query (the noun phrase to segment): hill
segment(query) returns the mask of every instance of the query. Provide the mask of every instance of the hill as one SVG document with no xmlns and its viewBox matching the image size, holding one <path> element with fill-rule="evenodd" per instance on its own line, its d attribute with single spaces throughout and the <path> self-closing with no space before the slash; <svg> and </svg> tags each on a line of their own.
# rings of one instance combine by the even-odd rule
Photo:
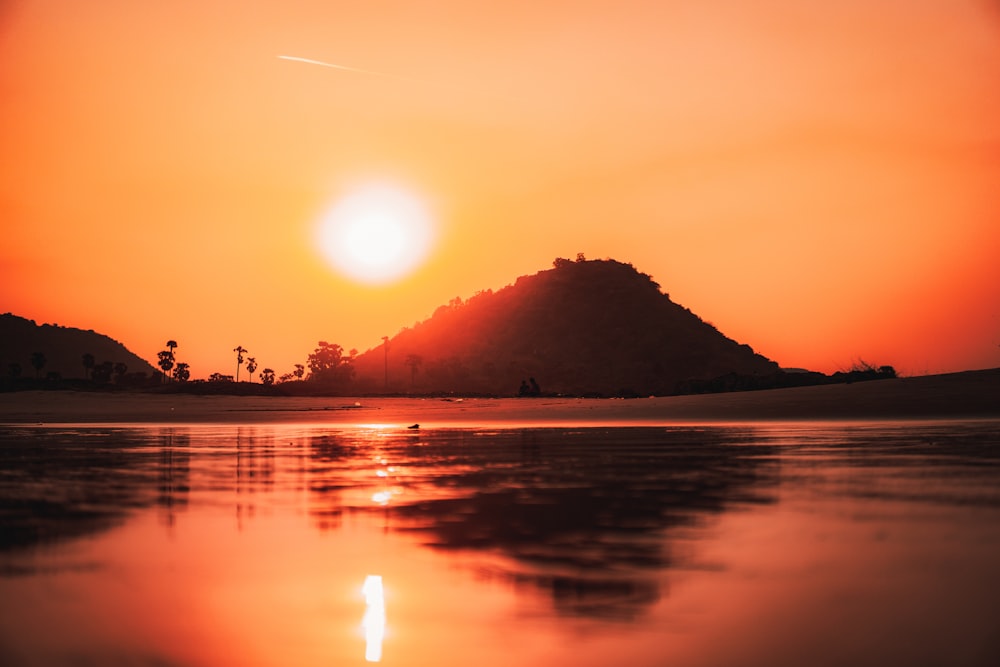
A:
<svg viewBox="0 0 1000 667">
<path fill-rule="evenodd" d="M 108 361 L 112 364 L 125 364 L 126 372 L 133 377 L 138 372 L 154 377 L 159 371 L 116 341 L 107 336 L 93 331 L 47 324 L 38 325 L 33 321 L 7 313 L 0 316 L 0 376 L 10 379 L 19 372 L 21 378 L 50 377 L 59 377 L 63 379 L 84 379 L 90 376 L 83 364 L 83 354 L 93 355 L 96 366 Z M 44 354 L 44 365 L 36 371 L 32 364 L 32 356 L 36 353 Z"/>
<path fill-rule="evenodd" d="M 541 392 L 578 395 L 661 395 L 675 393 L 683 384 L 730 374 L 741 376 L 771 375 L 780 371 L 777 364 L 729 338 L 684 307 L 673 302 L 648 275 L 615 260 L 579 260 L 556 259 L 553 268 L 522 278 L 497 292 L 483 291 L 464 302 L 459 298 L 437 309 L 431 318 L 397 334 L 384 345 L 367 351 L 355 359 L 356 390 L 425 393 L 451 392 L 502 395 L 517 394 L 524 381 L 534 378 Z"/>
</svg>

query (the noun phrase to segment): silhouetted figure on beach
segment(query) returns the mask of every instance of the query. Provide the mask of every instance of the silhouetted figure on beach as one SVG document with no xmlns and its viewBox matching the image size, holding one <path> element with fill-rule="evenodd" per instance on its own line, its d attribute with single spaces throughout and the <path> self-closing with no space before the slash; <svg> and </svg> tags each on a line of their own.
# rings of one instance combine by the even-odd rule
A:
<svg viewBox="0 0 1000 667">
<path fill-rule="evenodd" d="M 521 397 L 530 396 L 539 396 L 541 392 L 540 388 L 534 377 L 530 377 L 528 381 L 522 380 L 522 381 L 517 394 Z"/>
</svg>

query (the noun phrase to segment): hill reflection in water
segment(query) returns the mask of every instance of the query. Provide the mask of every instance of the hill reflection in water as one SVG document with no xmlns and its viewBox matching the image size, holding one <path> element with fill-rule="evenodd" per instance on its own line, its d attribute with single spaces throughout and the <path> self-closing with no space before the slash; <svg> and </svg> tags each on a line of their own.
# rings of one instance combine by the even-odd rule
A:
<svg viewBox="0 0 1000 667">
<path fill-rule="evenodd" d="M 423 429 L 266 425 L 0 427 L 0 664 L 96 664 L 255 665 L 357 663 L 367 654 L 395 664 L 509 664 L 610 665 L 624 656 L 634 665 L 807 664 L 826 656 L 824 664 L 993 664 L 1000 651 L 995 635 L 1000 537 L 1000 433 L 996 422 L 773 424 L 690 427 Z M 377 597 L 362 595 L 364 582 L 384 582 Z"/>
<path fill-rule="evenodd" d="M 478 565 L 478 575 L 549 590 L 558 609 L 564 613 L 630 618 L 661 596 L 654 572 L 671 566 L 670 528 L 694 524 L 737 503 L 767 503 L 777 479 L 778 463 L 767 445 L 743 446 L 753 438 L 745 429 L 631 429 L 583 429 L 463 430 L 394 435 L 370 433 L 362 446 L 356 435 L 318 438 L 312 445 L 313 458 L 321 464 L 358 456 L 360 446 L 379 465 L 385 489 L 375 502 L 384 501 L 387 525 L 395 530 L 420 532 L 427 546 L 448 551 L 474 550 L 504 557 L 504 564 Z M 332 490 L 331 503 L 321 503 L 313 511 L 323 522 L 342 510 L 343 496 L 320 475 L 311 488 L 320 496 Z"/>
</svg>

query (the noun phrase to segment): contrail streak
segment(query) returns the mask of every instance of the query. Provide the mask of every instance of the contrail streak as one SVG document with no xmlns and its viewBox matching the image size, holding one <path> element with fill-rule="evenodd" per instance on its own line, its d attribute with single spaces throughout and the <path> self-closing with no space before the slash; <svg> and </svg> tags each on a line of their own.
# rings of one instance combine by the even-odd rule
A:
<svg viewBox="0 0 1000 667">
<path fill-rule="evenodd" d="M 317 65 L 329 68 L 340 70 L 372 75 L 387 77 L 399 78 L 394 75 L 385 73 L 362 69 L 347 66 L 339 65 L 311 59 L 294 56 L 282 55 L 277 55 L 279 59 Z"/>
</svg>

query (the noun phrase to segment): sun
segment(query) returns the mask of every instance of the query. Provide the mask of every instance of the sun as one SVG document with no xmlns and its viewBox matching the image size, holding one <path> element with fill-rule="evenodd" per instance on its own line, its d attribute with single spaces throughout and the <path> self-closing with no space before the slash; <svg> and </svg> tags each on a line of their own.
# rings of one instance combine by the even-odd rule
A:
<svg viewBox="0 0 1000 667">
<path fill-rule="evenodd" d="M 338 199 L 319 221 L 317 232 L 318 249 L 328 262 L 340 273 L 359 282 L 375 285 L 394 282 L 415 271 L 428 257 L 434 241 L 434 228 L 430 214 L 423 200 L 396 185 L 373 183 L 358 187 Z"/>
</svg>

